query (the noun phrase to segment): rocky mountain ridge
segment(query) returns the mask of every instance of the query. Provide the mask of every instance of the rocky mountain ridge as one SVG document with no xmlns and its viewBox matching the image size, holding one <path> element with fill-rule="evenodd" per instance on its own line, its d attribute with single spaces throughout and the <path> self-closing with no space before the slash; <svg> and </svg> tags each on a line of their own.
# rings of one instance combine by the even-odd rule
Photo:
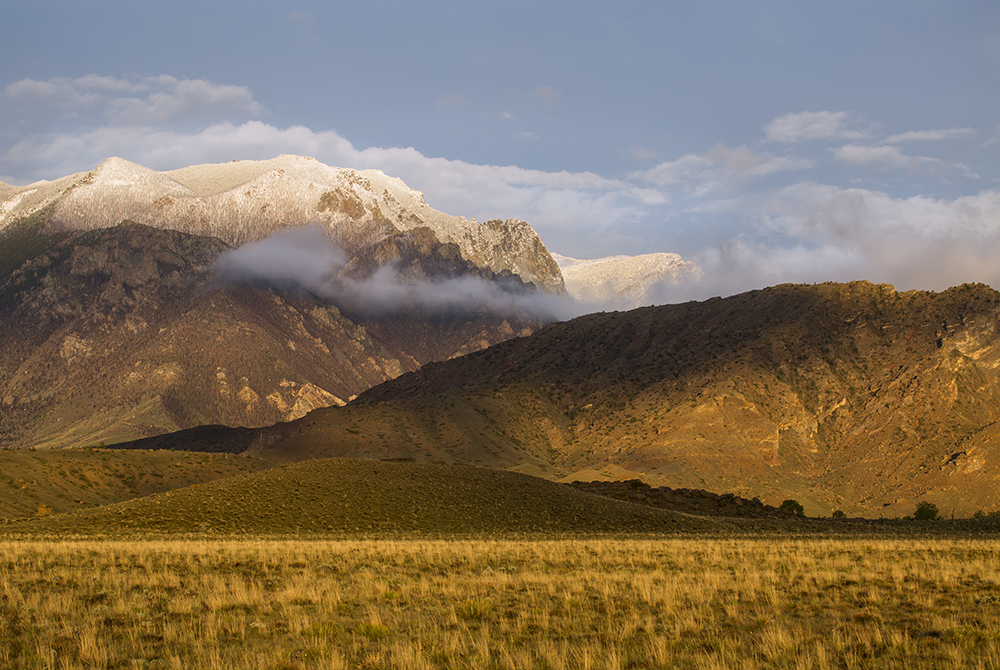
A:
<svg viewBox="0 0 1000 670">
<path fill-rule="evenodd" d="M 1000 476 L 1000 294 L 983 285 L 965 285 L 940 293 L 895 291 L 890 286 L 858 282 L 848 284 L 784 285 L 725 298 L 579 317 L 447 362 L 432 363 L 365 392 L 344 408 L 319 410 L 297 422 L 259 430 L 256 448 L 303 458 L 327 455 L 455 460 L 517 470 L 558 480 L 640 479 L 652 486 L 723 491 L 776 506 L 789 497 L 801 502 L 809 515 L 841 509 L 850 515 L 897 517 L 912 513 L 917 501 L 928 500 L 961 516 L 1000 508 L 996 482 Z"/>
<path fill-rule="evenodd" d="M 369 254 L 387 239 L 426 230 L 438 246 L 454 245 L 463 261 L 501 276 L 516 276 L 542 290 L 558 293 L 564 289 L 559 269 L 535 231 L 524 221 L 509 219 L 481 223 L 436 211 L 424 202 L 423 194 L 377 170 L 357 170 L 329 167 L 312 158 L 284 155 L 268 160 L 199 165 L 161 173 L 119 158 L 110 158 L 94 170 L 19 188 L 6 185 L 0 192 L 0 229 L 49 207 L 46 232 L 91 230 L 112 227 L 126 220 L 154 227 L 221 239 L 232 247 L 265 238 L 279 230 L 310 224 L 320 225 L 335 243 L 352 256 Z M 383 266 L 391 257 L 379 258 Z"/>
<path fill-rule="evenodd" d="M 517 296 L 563 291 L 561 275 L 534 229 L 519 220 L 480 223 L 440 213 L 424 204 L 422 194 L 379 172 L 331 168 L 311 159 L 285 155 L 272 160 L 195 166 L 162 174 L 120 159 L 109 159 L 95 170 L 25 187 L 0 186 L 0 447 L 53 447 L 117 442 L 201 425 L 262 426 L 301 417 L 311 409 L 341 404 L 365 389 L 429 361 L 450 358 L 535 329 L 540 322 L 518 308 Z M 237 258 L 241 241 L 269 245 L 266 258 L 274 258 L 274 233 L 295 234 L 308 222 L 323 234 L 313 247 L 337 244 L 311 272 L 323 285 L 251 272 L 259 259 L 250 258 L 239 272 L 225 274 L 220 260 Z M 422 285 L 431 296 L 454 279 L 453 294 L 471 286 L 504 299 L 488 303 L 472 300 L 438 309 L 407 298 Z M 381 312 L 366 309 L 366 290 L 400 293 Z M 354 289 L 355 296 L 326 290 L 327 284 Z M 293 270 L 303 269 L 296 255 L 282 261 Z"/>
</svg>

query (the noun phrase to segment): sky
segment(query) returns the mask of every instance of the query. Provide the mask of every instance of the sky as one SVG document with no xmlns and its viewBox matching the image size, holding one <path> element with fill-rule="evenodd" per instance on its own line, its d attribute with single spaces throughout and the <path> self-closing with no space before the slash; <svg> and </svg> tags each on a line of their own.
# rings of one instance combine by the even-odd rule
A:
<svg viewBox="0 0 1000 670">
<path fill-rule="evenodd" d="M 237 159 L 267 159 L 283 153 L 311 156 L 331 166 L 381 170 L 422 191 L 431 207 L 469 219 L 518 218 L 533 224 L 550 251 L 580 259 L 672 251 L 701 266 L 706 278 L 676 298 L 709 297 L 787 282 L 870 280 L 908 289 L 941 290 L 967 281 L 1000 286 L 1000 4 L 994 1 L 680 2 L 397 2 L 68 2 L 4 0 L 0 38 L 0 180 L 17 186 L 91 169 L 113 155 L 159 170 Z"/>
</svg>

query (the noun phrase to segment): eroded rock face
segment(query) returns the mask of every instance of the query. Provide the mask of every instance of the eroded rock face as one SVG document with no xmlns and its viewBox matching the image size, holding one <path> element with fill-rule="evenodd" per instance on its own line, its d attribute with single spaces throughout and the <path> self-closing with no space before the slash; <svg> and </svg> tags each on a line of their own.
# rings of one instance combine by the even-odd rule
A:
<svg viewBox="0 0 1000 670">
<path fill-rule="evenodd" d="M 50 205 L 53 210 L 48 222 L 51 231 L 72 231 L 108 228 L 127 220 L 153 227 L 218 238 L 233 247 L 264 238 L 282 229 L 318 223 L 332 240 L 363 266 L 391 254 L 386 247 L 398 246 L 407 235 L 424 249 L 441 247 L 439 254 L 496 276 L 515 276 L 522 282 L 553 293 L 564 290 L 561 273 L 536 232 L 525 222 L 512 219 L 478 223 L 434 210 L 424 202 L 423 194 L 376 170 L 357 171 L 326 166 L 312 158 L 284 156 L 269 160 L 195 166 L 161 173 L 114 157 L 92 171 L 0 194 L 0 228 Z"/>
<path fill-rule="evenodd" d="M 524 331 L 531 332 L 538 324 L 482 314 L 427 322 L 414 313 L 388 322 L 352 316 L 300 289 L 282 290 L 264 285 L 222 285 L 212 273 L 213 263 L 229 246 L 221 240 L 129 223 L 114 227 L 70 234 L 0 279 L 0 446 L 59 446 L 110 443 L 201 425 L 263 426 L 299 418 L 314 409 L 342 404 L 365 389 L 426 363 L 483 347 Z"/>
</svg>

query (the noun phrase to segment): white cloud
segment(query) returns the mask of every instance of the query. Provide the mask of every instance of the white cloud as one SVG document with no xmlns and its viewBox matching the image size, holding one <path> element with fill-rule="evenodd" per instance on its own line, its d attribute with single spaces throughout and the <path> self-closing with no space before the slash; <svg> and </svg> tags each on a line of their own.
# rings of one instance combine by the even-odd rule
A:
<svg viewBox="0 0 1000 670">
<path fill-rule="evenodd" d="M 825 139 L 854 140 L 867 138 L 867 133 L 852 127 L 858 124 L 849 112 L 838 112 L 822 111 L 813 112 L 790 113 L 776 118 L 764 127 L 766 139 L 773 142 L 791 143 Z"/>
<path fill-rule="evenodd" d="M 628 151 L 629 156 L 634 160 L 639 161 L 648 161 L 657 158 L 657 154 L 650 149 L 638 146 L 631 146 Z"/>
<path fill-rule="evenodd" d="M 243 86 L 222 85 L 199 79 L 180 79 L 167 75 L 130 79 L 123 79 L 92 74 L 77 79 L 55 78 L 44 81 L 25 79 L 9 85 L 0 93 L 0 102 L 17 114 L 29 117 L 36 113 L 47 113 L 52 107 L 71 118 L 96 112 L 114 123 L 137 125 L 176 120 L 215 121 L 226 118 L 233 119 L 253 118 L 265 112 L 264 107 L 254 99 L 249 89 Z"/>
<path fill-rule="evenodd" d="M 972 128 L 955 128 L 951 129 L 943 129 L 916 131 L 907 131 L 903 133 L 892 135 L 881 141 L 886 144 L 892 144 L 916 141 L 938 141 L 954 139 L 969 139 L 977 135 L 977 131 Z"/>
<path fill-rule="evenodd" d="M 921 169 L 932 169 L 942 162 L 935 158 L 918 156 L 909 156 L 902 153 L 898 147 L 884 145 L 875 147 L 852 144 L 834 149 L 834 155 L 837 160 L 857 166 L 871 167 L 884 169 L 892 167 L 912 170 Z"/>
<path fill-rule="evenodd" d="M 940 290 L 966 282 L 981 282 L 1000 287 L 1000 192 L 991 190 L 950 200 L 926 197 L 894 198 L 885 193 L 863 189 L 844 189 L 816 183 L 799 183 L 761 195 L 751 195 L 729 203 L 731 213 L 741 218 L 742 226 L 724 240 L 688 257 L 702 268 L 705 279 L 698 284 L 676 287 L 660 300 L 677 301 L 725 295 L 785 282 L 851 281 L 861 279 L 892 284 L 898 289 Z"/>
<path fill-rule="evenodd" d="M 744 180 L 765 176 L 776 172 L 811 168 L 814 162 L 809 160 L 754 153 L 745 146 L 731 147 L 724 143 L 718 143 L 703 154 L 688 154 L 674 161 L 663 162 L 647 170 L 634 173 L 632 177 L 665 188 L 679 187 L 695 197 L 703 197 L 721 190 L 731 189 Z"/>
<path fill-rule="evenodd" d="M 912 156 L 904 154 L 898 147 L 890 145 L 868 146 L 849 144 L 833 150 L 835 159 L 851 165 L 880 169 L 898 168 L 913 171 L 921 171 L 933 173 L 956 172 L 968 178 L 975 179 L 979 176 L 970 171 L 967 166 L 959 163 L 946 163 L 936 158 L 923 156 Z"/>
<path fill-rule="evenodd" d="M 253 117 L 262 113 L 265 108 L 254 100 L 252 95 L 247 87 L 228 85 L 219 85 L 203 80 L 181 80 L 161 78 L 156 81 L 156 88 L 143 97 L 121 98 L 110 101 L 108 108 L 111 116 L 118 122 L 128 124 L 147 124 L 176 119 L 199 118 Z"/>
</svg>

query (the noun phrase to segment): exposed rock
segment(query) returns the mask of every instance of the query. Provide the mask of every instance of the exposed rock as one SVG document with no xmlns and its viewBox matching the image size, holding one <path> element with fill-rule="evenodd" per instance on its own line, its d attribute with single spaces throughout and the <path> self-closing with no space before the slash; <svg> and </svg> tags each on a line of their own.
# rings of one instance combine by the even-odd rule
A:
<svg viewBox="0 0 1000 670">
<path fill-rule="evenodd" d="M 489 315 L 424 321 L 415 313 L 384 322 L 347 315 L 307 292 L 259 285 L 224 286 L 213 281 L 212 263 L 229 246 L 220 240 L 128 223 L 113 228 L 74 233 L 52 242 L 0 280 L 0 446 L 76 446 L 120 441 L 206 424 L 262 426 L 298 418 L 315 409 L 335 405 L 372 386 L 425 363 L 484 347 L 538 326 L 527 320 Z"/>
</svg>

